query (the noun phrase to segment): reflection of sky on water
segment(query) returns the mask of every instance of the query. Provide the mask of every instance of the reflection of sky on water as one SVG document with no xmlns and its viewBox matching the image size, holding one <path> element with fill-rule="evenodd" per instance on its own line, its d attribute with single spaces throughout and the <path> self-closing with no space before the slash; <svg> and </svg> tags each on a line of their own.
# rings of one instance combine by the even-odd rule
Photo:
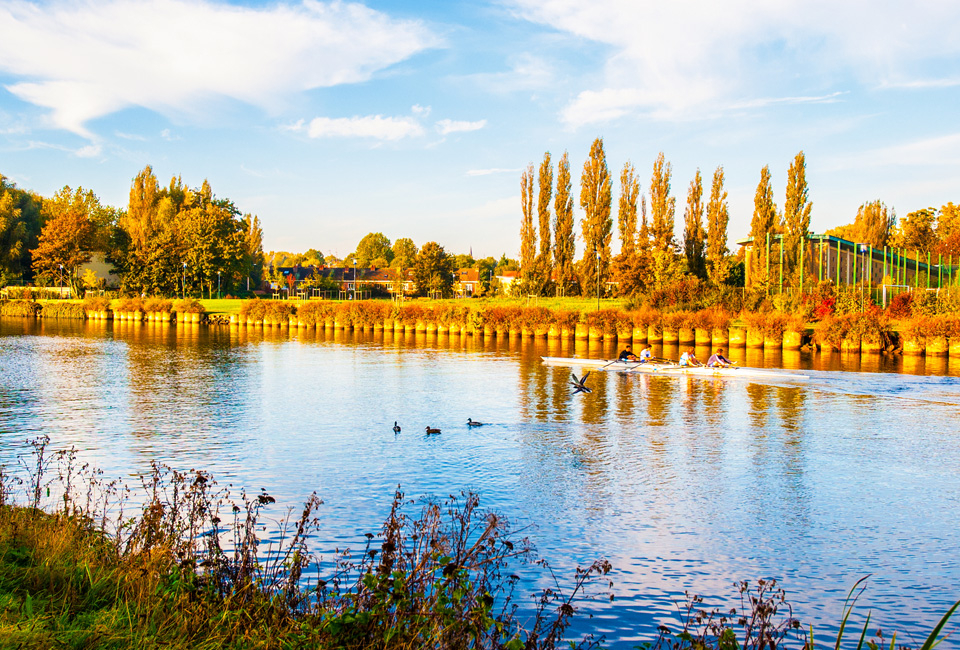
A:
<svg viewBox="0 0 960 650">
<path fill-rule="evenodd" d="M 0 457 L 9 462 L 28 437 L 46 432 L 58 446 L 75 445 L 110 476 L 130 476 L 146 469 L 152 460 L 211 470 L 222 483 L 266 490 L 291 506 L 316 489 L 323 499 L 318 552 L 355 544 L 362 533 L 378 529 L 397 484 L 410 496 L 472 490 L 529 532 L 560 575 L 603 554 L 614 562 L 616 601 L 592 605 L 596 617 L 580 627 L 608 632 L 626 645 L 674 610 L 672 603 L 684 590 L 732 598 L 734 580 L 771 576 L 781 578 L 803 620 L 834 624 L 847 589 L 863 574 L 874 573 L 865 601 L 885 629 L 902 629 L 916 619 L 930 624 L 960 593 L 960 535 L 955 524 L 960 488 L 960 441 L 954 433 L 960 409 L 960 382 L 956 376 L 956 360 L 891 359 L 732 351 L 741 363 L 804 369 L 812 378 L 803 384 L 596 373 L 589 380 L 593 394 L 570 396 L 569 369 L 542 366 L 538 355 L 607 357 L 616 352 L 608 345 L 584 342 L 477 341 L 468 338 L 301 332 L 258 332 L 155 325 L 2 322 L 0 331 Z M 465 427 L 467 416 L 490 424 L 477 430 Z M 443 428 L 441 436 L 424 436 L 426 425 Z M 404 429 L 398 437 L 390 430 L 395 419 Z"/>
</svg>

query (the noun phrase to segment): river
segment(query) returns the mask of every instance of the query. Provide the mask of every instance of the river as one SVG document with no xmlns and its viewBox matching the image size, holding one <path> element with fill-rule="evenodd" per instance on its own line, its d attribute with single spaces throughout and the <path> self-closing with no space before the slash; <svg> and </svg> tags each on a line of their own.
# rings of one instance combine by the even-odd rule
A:
<svg viewBox="0 0 960 650">
<path fill-rule="evenodd" d="M 612 562 L 615 600 L 585 603 L 575 631 L 607 635 L 609 647 L 628 648 L 654 634 L 657 623 L 674 615 L 685 590 L 706 596 L 708 604 L 729 604 L 737 580 L 776 577 L 786 589 L 796 616 L 826 633 L 836 627 L 845 595 L 858 578 L 871 573 L 859 612 L 873 611 L 871 629 L 927 631 L 960 595 L 960 360 L 733 351 L 742 364 L 803 369 L 809 380 L 776 382 L 595 373 L 588 379 L 593 393 L 571 395 L 569 368 L 543 366 L 540 355 L 608 357 L 617 351 L 601 344 L 321 331 L 262 331 L 144 324 L 0 320 L 0 462 L 13 463 L 28 438 L 45 433 L 56 447 L 74 446 L 109 476 L 133 477 L 157 460 L 181 469 L 206 468 L 221 482 L 268 490 L 282 506 L 296 506 L 315 489 L 322 498 L 320 531 L 311 548 L 329 557 L 335 547 L 362 546 L 364 532 L 377 532 L 398 484 L 408 496 L 453 494 L 470 489 L 528 533 L 561 578 L 600 556 Z M 442 435 L 425 436 L 425 426 L 442 428 Z M 468 429 L 467 417 L 487 424 Z"/>
</svg>

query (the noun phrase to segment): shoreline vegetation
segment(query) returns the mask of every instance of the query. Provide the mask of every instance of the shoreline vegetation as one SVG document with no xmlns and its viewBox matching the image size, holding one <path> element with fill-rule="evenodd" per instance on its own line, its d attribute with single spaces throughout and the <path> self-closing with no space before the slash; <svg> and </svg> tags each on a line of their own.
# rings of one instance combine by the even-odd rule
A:
<svg viewBox="0 0 960 650">
<path fill-rule="evenodd" d="M 33 451 L 20 456 L 18 473 L 0 466 L 0 638 L 2 647 L 57 648 L 482 648 L 514 650 L 603 647 L 604 639 L 565 637 L 585 601 L 613 598 L 612 565 L 599 559 L 564 582 L 500 513 L 481 508 L 479 496 L 467 492 L 440 500 L 406 498 L 398 487 L 379 534 L 367 533 L 360 553 L 342 550 L 328 563 L 310 553 L 308 540 L 316 528 L 323 501 L 315 494 L 280 518 L 274 544 L 262 544 L 263 525 L 276 501 L 265 491 L 232 493 L 199 469 L 182 472 L 154 463 L 135 488 L 104 479 L 101 472 L 77 460 L 76 449 L 51 450 L 48 437 L 28 441 Z M 736 584 L 740 604 L 731 610 L 706 609 L 702 597 L 687 595 L 671 623 L 645 632 L 644 650 L 813 650 L 814 630 L 795 619 L 784 590 L 773 580 Z M 848 626 L 860 638 L 856 649 L 883 650 L 909 647 L 896 634 L 888 639 L 878 629 L 868 641 L 871 616 L 856 630 L 849 619 L 866 586 L 864 577 L 848 592 L 834 647 L 839 647 Z M 548 584 L 523 605 L 517 593 L 521 580 L 512 569 L 522 562 L 548 576 Z M 931 650 L 941 639 L 960 601 L 947 610 L 918 649 Z"/>
<path fill-rule="evenodd" d="M 838 294 L 827 288 L 820 296 L 813 295 L 793 305 L 783 304 L 781 309 L 744 305 L 736 313 L 717 305 L 699 307 L 694 301 L 657 307 L 609 300 L 599 311 L 591 299 L 551 299 L 531 307 L 520 300 L 410 300 L 402 303 L 380 300 L 347 301 L 217 300 L 89 297 L 82 301 L 37 301 L 27 298 L 0 301 L 1 316 L 169 324 L 201 324 L 251 328 L 288 328 L 412 332 L 440 335 L 616 341 L 621 344 L 668 344 L 775 350 L 813 349 L 865 354 L 899 353 L 909 355 L 960 357 L 960 314 L 955 303 L 960 302 L 960 292 L 896 296 L 884 310 L 848 292 Z"/>
</svg>

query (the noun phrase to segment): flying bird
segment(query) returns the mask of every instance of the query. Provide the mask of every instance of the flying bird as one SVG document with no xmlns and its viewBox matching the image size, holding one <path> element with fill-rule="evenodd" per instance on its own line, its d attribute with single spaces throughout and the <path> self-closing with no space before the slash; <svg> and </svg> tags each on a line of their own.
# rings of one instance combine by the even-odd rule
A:
<svg viewBox="0 0 960 650">
<path fill-rule="evenodd" d="M 570 383 L 574 386 L 573 394 L 580 393 L 580 392 L 591 393 L 593 390 L 586 386 L 585 383 L 590 374 L 592 374 L 588 370 L 579 380 L 576 375 L 572 373 L 572 377 L 573 381 Z"/>
</svg>

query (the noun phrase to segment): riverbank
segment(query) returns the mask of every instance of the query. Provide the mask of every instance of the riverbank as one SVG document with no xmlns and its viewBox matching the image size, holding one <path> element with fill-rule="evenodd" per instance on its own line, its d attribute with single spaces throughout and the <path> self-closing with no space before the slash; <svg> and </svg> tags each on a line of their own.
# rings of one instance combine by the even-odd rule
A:
<svg viewBox="0 0 960 650">
<path fill-rule="evenodd" d="M 291 328 L 410 332 L 442 335 L 611 341 L 632 345 L 666 344 L 792 351 L 806 347 L 864 354 L 900 353 L 906 355 L 948 356 L 960 358 L 960 313 L 898 317 L 877 308 L 837 315 L 826 313 L 813 320 L 794 314 L 772 311 L 731 313 L 715 308 L 692 311 L 582 307 L 583 299 L 549 299 L 546 304 L 558 303 L 563 307 L 532 306 L 496 299 L 426 301 L 416 299 L 399 304 L 386 301 L 305 301 L 241 300 L 177 301 L 126 299 L 112 301 L 94 298 L 85 303 L 10 301 L 0 304 L 0 315 L 34 318 L 56 318 L 223 325 L 250 328 Z"/>
</svg>

